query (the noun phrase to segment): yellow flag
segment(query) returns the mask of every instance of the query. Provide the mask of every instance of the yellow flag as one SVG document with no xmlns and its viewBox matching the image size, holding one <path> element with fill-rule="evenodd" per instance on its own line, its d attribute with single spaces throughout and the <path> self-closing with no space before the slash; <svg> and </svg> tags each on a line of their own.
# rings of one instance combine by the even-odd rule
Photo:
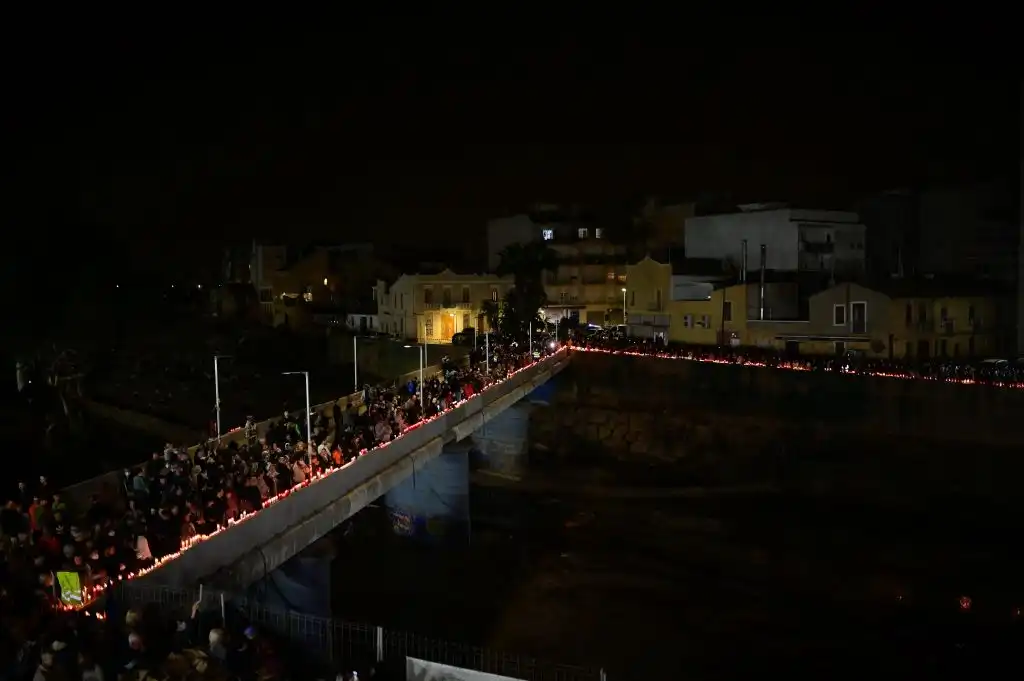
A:
<svg viewBox="0 0 1024 681">
<path fill-rule="evenodd" d="M 64 604 L 74 606 L 79 606 L 83 604 L 83 596 L 80 578 L 77 572 L 57 572 L 57 578 L 60 589 L 60 599 Z"/>
</svg>

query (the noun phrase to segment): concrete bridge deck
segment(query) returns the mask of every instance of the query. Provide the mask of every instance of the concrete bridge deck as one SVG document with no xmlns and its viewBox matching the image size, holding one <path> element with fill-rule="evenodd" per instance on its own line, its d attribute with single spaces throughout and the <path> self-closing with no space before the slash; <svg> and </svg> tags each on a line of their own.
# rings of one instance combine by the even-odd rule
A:
<svg viewBox="0 0 1024 681">
<path fill-rule="evenodd" d="M 273 571 L 439 455 L 446 443 L 462 441 L 564 369 L 569 363 L 569 351 L 563 350 L 518 372 L 505 381 L 490 387 L 450 411 L 408 430 L 395 440 L 369 452 L 339 469 L 335 469 L 299 488 L 256 513 L 196 543 L 148 573 L 133 580 L 140 586 L 190 586 L 202 581 L 222 591 L 239 591 Z"/>
</svg>

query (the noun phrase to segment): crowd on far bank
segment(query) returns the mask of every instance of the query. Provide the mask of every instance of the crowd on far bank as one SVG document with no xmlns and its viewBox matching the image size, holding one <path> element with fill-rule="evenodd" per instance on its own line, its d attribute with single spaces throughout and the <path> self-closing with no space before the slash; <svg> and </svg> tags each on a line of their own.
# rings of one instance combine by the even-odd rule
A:
<svg viewBox="0 0 1024 681">
<path fill-rule="evenodd" d="M 273 420 L 267 432 L 257 432 L 254 419 L 247 420 L 244 442 L 208 443 L 190 455 L 185 448 L 169 444 L 143 464 L 123 471 L 119 494 L 110 498 L 95 498 L 79 509 L 44 477 L 18 484 L 18 494 L 4 506 L 0 520 L 0 612 L 4 626 L 0 638 L 0 678 L 103 678 L 117 675 L 87 676 L 85 668 L 94 662 L 107 673 L 155 664 L 152 652 L 159 648 L 161 664 L 166 661 L 164 637 L 132 629 L 126 641 L 101 645 L 84 644 L 83 624 L 98 622 L 80 612 L 110 585 L 148 570 L 162 559 L 248 513 L 255 513 L 279 495 L 385 444 L 419 422 L 443 412 L 533 361 L 518 348 L 492 347 L 487 361 L 476 352 L 467 367 L 444 361 L 440 374 L 402 384 L 364 386 L 361 400 L 348 405 L 335 404 L 331 414 L 313 414 L 312 433 L 307 433 L 305 413 L 287 413 Z M 78 640 L 82 658 L 62 651 L 71 649 L 68 638 Z"/>
<path fill-rule="evenodd" d="M 749 347 L 691 346 L 669 344 L 653 339 L 591 337 L 580 340 L 574 344 L 578 349 L 625 353 L 634 353 L 665 358 L 721 363 L 751 364 L 787 370 L 833 372 L 858 375 L 939 381 L 957 383 L 978 383 L 1009 387 L 1024 387 L 1024 362 L 999 360 L 967 361 L 950 358 L 933 358 L 925 360 L 874 358 L 852 353 L 830 356 L 789 356 L 772 348 Z"/>
</svg>

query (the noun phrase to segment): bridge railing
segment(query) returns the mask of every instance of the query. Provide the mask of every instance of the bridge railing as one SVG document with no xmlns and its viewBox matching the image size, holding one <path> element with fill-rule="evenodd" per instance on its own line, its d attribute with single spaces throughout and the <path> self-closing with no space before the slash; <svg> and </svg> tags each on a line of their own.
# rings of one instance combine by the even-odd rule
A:
<svg viewBox="0 0 1024 681">
<path fill-rule="evenodd" d="M 262 630 L 287 638 L 324 663 L 336 667 L 352 662 L 375 661 L 380 665 L 400 666 L 406 657 L 414 657 L 432 662 L 530 681 L 605 681 L 606 677 L 602 669 L 560 664 L 465 643 L 448 641 L 381 626 L 267 608 L 246 599 L 230 600 L 229 622 L 233 614 Z M 177 589 L 157 586 L 141 589 L 134 585 L 119 590 L 123 605 L 132 609 L 154 604 L 168 616 L 185 617 L 198 597 L 196 589 Z M 219 599 L 206 597 L 203 602 L 209 607 L 219 608 Z"/>
</svg>

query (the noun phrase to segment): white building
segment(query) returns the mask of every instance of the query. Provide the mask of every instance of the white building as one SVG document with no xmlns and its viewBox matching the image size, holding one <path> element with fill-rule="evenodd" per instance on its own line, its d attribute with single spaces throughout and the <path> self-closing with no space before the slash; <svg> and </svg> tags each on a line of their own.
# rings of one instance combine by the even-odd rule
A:
<svg viewBox="0 0 1024 681">
<path fill-rule="evenodd" d="M 687 258 L 716 259 L 741 268 L 744 240 L 747 244 L 748 254 L 747 270 L 759 269 L 761 245 L 766 247 L 766 269 L 778 272 L 811 272 L 834 273 L 838 276 L 859 276 L 865 272 L 865 228 L 855 212 L 807 210 L 759 205 L 740 206 L 741 212 L 689 218 L 685 227 L 685 249 Z"/>
<path fill-rule="evenodd" d="M 470 328 L 486 329 L 485 305 L 489 303 L 499 304 L 513 285 L 513 278 L 487 274 L 460 274 L 447 269 L 437 274 L 404 274 L 393 283 L 378 281 L 375 297 L 377 302 L 377 329 L 382 332 L 423 343 L 450 343 L 454 334 Z"/>
</svg>

